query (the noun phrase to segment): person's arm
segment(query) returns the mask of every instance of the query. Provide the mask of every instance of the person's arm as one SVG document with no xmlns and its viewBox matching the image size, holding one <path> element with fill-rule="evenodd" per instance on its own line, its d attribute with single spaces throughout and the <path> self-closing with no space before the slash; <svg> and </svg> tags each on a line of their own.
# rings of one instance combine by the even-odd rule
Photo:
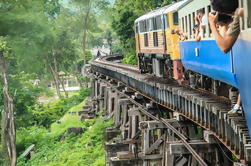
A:
<svg viewBox="0 0 251 166">
<path fill-rule="evenodd" d="M 199 42 L 200 40 L 201 42 L 201 36 L 199 30 L 200 29 L 196 29 L 195 37 L 195 41 Z"/>
<path fill-rule="evenodd" d="M 217 28 L 216 24 L 218 16 L 218 12 L 216 15 L 213 15 L 211 12 L 209 15 L 209 19 L 210 27 L 212 31 L 212 35 L 213 34 L 218 45 L 221 50 L 226 53 L 230 51 L 236 40 L 237 40 L 238 36 L 234 35 L 227 35 L 221 36 Z"/>
</svg>

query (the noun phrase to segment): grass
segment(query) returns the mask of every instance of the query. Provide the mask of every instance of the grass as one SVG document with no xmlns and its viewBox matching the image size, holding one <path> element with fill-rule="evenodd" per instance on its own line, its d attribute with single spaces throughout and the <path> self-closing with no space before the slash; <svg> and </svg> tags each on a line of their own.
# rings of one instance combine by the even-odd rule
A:
<svg viewBox="0 0 251 166">
<path fill-rule="evenodd" d="M 83 127 L 83 124 L 77 116 L 72 114 L 66 114 L 60 121 L 59 123 L 56 122 L 51 125 L 51 134 L 56 137 L 57 137 L 63 134 L 68 128 L 75 127 Z"/>
<path fill-rule="evenodd" d="M 83 110 L 83 106 L 85 105 L 86 101 L 85 99 L 84 101 L 77 105 L 72 107 L 69 111 L 74 112 L 75 111 L 79 111 Z"/>
<path fill-rule="evenodd" d="M 43 166 L 105 166 L 105 159 L 104 140 L 103 136 L 106 128 L 112 126 L 112 121 L 110 120 L 107 121 L 100 117 L 96 119 L 91 121 L 85 121 L 82 125 L 85 131 L 82 135 L 75 136 L 69 135 L 62 141 L 54 141 L 50 138 L 48 142 L 44 142 L 37 150 L 33 157 L 27 162 L 19 158 L 18 166 L 38 166 L 36 165 Z M 62 123 L 61 126 L 53 129 L 56 131 L 62 131 L 65 127 Z M 49 138 L 56 133 L 50 132 L 48 138 Z M 87 146 L 88 142 L 92 144 L 92 146 Z M 65 122 L 69 122 L 69 120 L 65 119 Z"/>
<path fill-rule="evenodd" d="M 77 115 L 78 114 L 71 114 L 67 113 L 59 120 L 61 121 L 56 122 L 51 125 L 51 134 L 55 136 L 59 136 L 63 134 L 68 128 L 75 127 L 84 127 L 84 125 L 81 121 Z M 68 110 L 72 112 L 81 110 L 84 105 L 85 105 L 85 101 L 84 101 L 79 104 L 70 108 L 70 109 Z"/>
<path fill-rule="evenodd" d="M 88 120 L 81 122 L 77 114 L 72 114 L 66 113 L 60 120 L 60 122 L 53 123 L 50 127 L 50 131 L 44 128 L 40 129 L 39 127 L 29 129 L 25 129 L 26 132 L 22 132 L 22 138 L 24 138 L 27 146 L 34 143 L 36 146 L 36 152 L 31 159 L 27 161 L 23 158 L 18 158 L 18 166 L 83 166 L 105 166 L 105 159 L 104 140 L 103 136 L 106 128 L 112 126 L 112 120 L 105 120 L 100 116 L 93 120 Z M 60 141 L 60 137 L 69 127 L 81 127 L 84 129 L 84 133 L 78 136 L 74 136 L 70 134 L 66 136 L 64 140 Z M 84 101 L 74 106 L 69 109 L 71 111 L 76 111 L 81 110 L 85 103 Z M 89 142 L 93 146 L 86 146 Z M 28 135 L 31 133 L 37 133 L 35 134 Z"/>
</svg>

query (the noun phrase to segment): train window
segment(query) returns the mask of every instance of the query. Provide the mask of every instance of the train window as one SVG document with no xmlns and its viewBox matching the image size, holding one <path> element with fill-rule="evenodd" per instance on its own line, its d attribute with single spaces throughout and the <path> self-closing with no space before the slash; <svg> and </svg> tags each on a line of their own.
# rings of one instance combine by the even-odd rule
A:
<svg viewBox="0 0 251 166">
<path fill-rule="evenodd" d="M 156 30 L 157 29 L 156 26 L 157 28 L 156 22 L 156 18 L 154 18 L 156 17 L 152 18 L 152 23 L 153 29 L 151 30 Z"/>
<path fill-rule="evenodd" d="M 153 37 L 154 43 L 154 47 L 158 47 L 158 32 L 153 32 Z"/>
<path fill-rule="evenodd" d="M 138 34 L 139 32 L 139 30 L 138 23 L 135 23 L 135 33 Z"/>
<path fill-rule="evenodd" d="M 192 15 L 192 30 L 194 28 L 196 23 L 195 22 L 195 12 L 193 12 Z M 192 33 L 192 38 L 195 38 L 195 34 L 193 30 Z"/>
<path fill-rule="evenodd" d="M 152 31 L 153 29 L 153 18 L 150 18 L 149 21 L 149 31 Z"/>
<path fill-rule="evenodd" d="M 169 27 L 169 21 L 167 15 L 165 13 L 164 18 L 164 25 L 165 29 L 168 29 Z"/>
<path fill-rule="evenodd" d="M 158 30 L 162 29 L 162 22 L 161 15 L 160 15 L 156 17 L 156 30 Z"/>
<path fill-rule="evenodd" d="M 149 32 L 150 28 L 150 19 L 146 20 L 146 32 Z"/>
<path fill-rule="evenodd" d="M 195 22 L 195 12 L 193 12 L 192 15 L 193 27 L 196 23 Z"/>
<path fill-rule="evenodd" d="M 139 28 L 141 33 L 147 32 L 146 31 L 145 20 L 141 21 L 139 23 Z"/>
<path fill-rule="evenodd" d="M 145 47 L 148 47 L 148 34 L 144 34 L 144 43 Z"/>
<path fill-rule="evenodd" d="M 185 16 L 185 32 L 187 33 L 188 32 L 188 28 L 187 23 L 188 25 L 187 16 Z"/>
<path fill-rule="evenodd" d="M 140 21 L 139 24 L 139 31 L 142 33 L 144 33 L 149 31 L 149 20 L 142 20 L 144 21 Z"/>
<path fill-rule="evenodd" d="M 248 21 L 247 22 L 248 28 L 251 28 L 251 1 L 247 1 L 247 10 L 248 14 L 247 12 L 248 17 Z"/>
<path fill-rule="evenodd" d="M 209 36 L 210 38 L 212 33 L 210 26 L 209 25 L 209 21 L 208 23 L 208 27 L 207 25 Z M 208 16 L 211 11 L 211 6 L 206 7 L 208 8 Z"/>
<path fill-rule="evenodd" d="M 188 19 L 189 25 L 189 38 L 191 38 L 192 32 L 191 18 L 191 14 L 190 13 L 188 17 L 189 21 Z"/>
<path fill-rule="evenodd" d="M 182 28 L 183 32 L 185 28 L 184 25 L 184 17 L 182 17 Z"/>
<path fill-rule="evenodd" d="M 178 14 L 178 12 L 174 12 L 176 13 L 173 13 L 173 25 L 179 25 Z"/>
</svg>

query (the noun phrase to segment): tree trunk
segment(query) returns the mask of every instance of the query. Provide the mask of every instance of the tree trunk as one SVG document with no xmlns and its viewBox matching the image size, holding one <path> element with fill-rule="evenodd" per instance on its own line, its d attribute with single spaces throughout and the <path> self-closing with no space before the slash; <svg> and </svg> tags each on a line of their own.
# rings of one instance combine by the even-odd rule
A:
<svg viewBox="0 0 251 166">
<path fill-rule="evenodd" d="M 47 62 L 49 70 L 50 71 L 54 81 L 57 94 L 60 99 L 62 97 L 60 92 L 59 81 L 58 82 L 56 75 L 55 77 L 54 71 L 51 65 L 52 64 L 49 64 L 48 60 Z"/>
<path fill-rule="evenodd" d="M 57 60 L 54 53 L 53 51 L 53 56 L 54 66 L 54 70 L 51 71 L 54 73 L 56 80 L 58 80 L 59 84 L 61 84 L 61 85 L 66 97 L 68 98 L 68 93 L 65 89 L 64 83 L 59 76 L 58 71 L 58 65 Z"/>
<path fill-rule="evenodd" d="M 64 83 L 64 79 L 62 82 L 61 78 L 59 78 L 58 74 L 57 76 L 59 81 L 65 94 L 65 97 L 68 98 L 68 96 L 69 98 L 68 93 L 65 88 Z"/>
<path fill-rule="evenodd" d="M 81 79 L 79 78 L 83 75 L 76 73 L 74 73 L 74 75 L 77 79 L 78 85 L 79 83 L 80 88 L 83 88 L 84 86 Z"/>
<path fill-rule="evenodd" d="M 1 73 L 3 81 L 3 85 L 4 103 L 4 110 L 2 113 L 2 142 L 3 150 L 5 157 L 5 165 L 15 166 L 16 164 L 17 157 L 16 154 L 16 143 L 15 141 L 16 137 L 14 119 L 14 111 L 13 100 L 8 91 L 8 83 L 6 71 L 5 67 L 5 63 L 3 53 L 0 52 L 0 65 Z"/>
<path fill-rule="evenodd" d="M 89 22 L 89 18 L 91 10 L 91 0 L 88 0 L 87 9 L 84 20 L 83 31 L 84 32 L 83 37 L 82 47 L 84 56 L 83 59 L 84 57 L 84 64 L 88 63 L 87 62 L 86 56 L 85 53 L 86 49 L 87 37 L 87 33 L 89 24 L 88 20 Z"/>
</svg>

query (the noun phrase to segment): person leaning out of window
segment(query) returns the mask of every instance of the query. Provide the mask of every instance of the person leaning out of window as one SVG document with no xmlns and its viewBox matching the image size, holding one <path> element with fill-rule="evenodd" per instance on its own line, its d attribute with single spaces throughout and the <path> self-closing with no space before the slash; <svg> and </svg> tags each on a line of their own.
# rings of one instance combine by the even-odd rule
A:
<svg viewBox="0 0 251 166">
<path fill-rule="evenodd" d="M 213 9 L 217 12 L 215 13 L 211 12 L 209 15 L 209 22 L 212 33 L 219 47 L 222 51 L 226 53 L 229 52 L 237 39 L 240 33 L 240 23 L 239 18 L 244 16 L 243 15 L 243 8 L 238 8 L 239 5 L 238 0 L 211 0 L 211 2 Z M 221 35 L 217 28 L 219 24 L 220 26 L 223 24 L 228 25 L 227 32 L 223 34 L 225 35 Z"/>
<path fill-rule="evenodd" d="M 220 49 L 225 53 L 229 52 L 236 41 L 240 33 L 240 17 L 243 17 L 244 13 L 243 8 L 238 8 L 239 6 L 238 0 L 211 0 L 211 4 L 216 13 L 213 13 L 213 12 L 209 14 L 209 22 L 212 33 Z M 242 111 L 240 94 L 239 93 L 237 102 L 233 108 L 228 112 L 230 114 L 241 113 Z M 224 30 L 220 32 L 219 29 Z"/>
</svg>

